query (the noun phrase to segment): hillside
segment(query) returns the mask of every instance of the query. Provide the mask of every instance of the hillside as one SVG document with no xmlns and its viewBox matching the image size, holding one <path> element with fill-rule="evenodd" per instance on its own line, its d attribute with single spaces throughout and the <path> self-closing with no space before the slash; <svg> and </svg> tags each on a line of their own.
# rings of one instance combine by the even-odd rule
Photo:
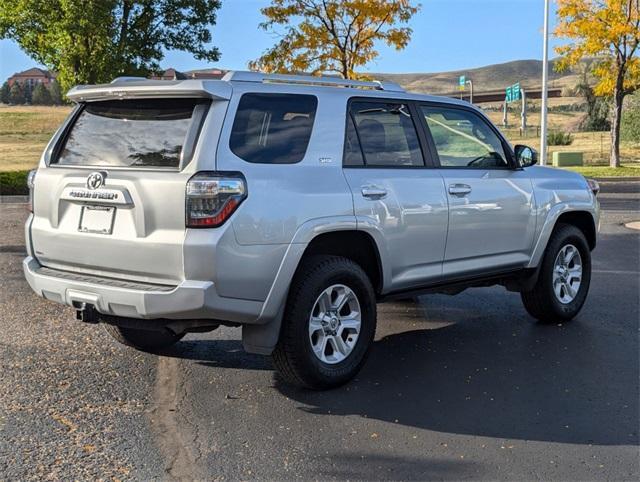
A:
<svg viewBox="0 0 640 482">
<path fill-rule="evenodd" d="M 392 74 L 376 73 L 370 74 L 373 78 L 397 82 L 406 89 L 412 91 L 437 94 L 454 92 L 457 88 L 459 76 L 463 75 L 473 80 L 476 91 L 487 91 L 502 90 L 507 86 L 519 81 L 524 88 L 540 87 L 541 83 L 543 61 L 537 60 L 519 60 L 472 69 L 435 73 L 422 73 Z M 550 87 L 561 87 L 574 84 L 576 80 L 576 75 L 570 72 L 559 74 L 551 68 L 549 73 Z"/>
<path fill-rule="evenodd" d="M 366 75 L 378 80 L 387 80 L 396 82 L 409 91 L 437 94 L 447 94 L 457 91 L 459 76 L 464 75 L 473 81 L 476 92 L 488 92 L 501 90 L 519 81 L 524 88 L 537 89 L 541 88 L 542 66 L 542 61 L 536 60 L 518 60 L 478 68 L 436 73 L 405 73 L 401 74 L 381 73 L 370 73 Z M 551 60 L 552 67 L 549 72 L 550 88 L 558 87 L 562 88 L 566 85 L 575 85 L 578 76 L 572 72 L 560 74 L 553 70 L 554 60 Z M 196 75 L 212 76 L 212 78 L 219 78 L 227 70 L 217 68 L 192 70 L 183 72 L 189 76 Z"/>
</svg>

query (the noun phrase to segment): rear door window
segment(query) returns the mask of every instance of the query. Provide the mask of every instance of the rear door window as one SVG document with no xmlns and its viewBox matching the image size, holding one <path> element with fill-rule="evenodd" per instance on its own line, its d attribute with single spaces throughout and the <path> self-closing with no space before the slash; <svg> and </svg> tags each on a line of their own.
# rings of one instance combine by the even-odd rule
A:
<svg viewBox="0 0 640 482">
<path fill-rule="evenodd" d="M 364 161 L 360 144 L 352 117 L 348 114 L 347 119 L 347 125 L 345 137 L 345 142 L 343 164 L 345 166 L 364 166 Z"/>
<path fill-rule="evenodd" d="M 176 168 L 180 166 L 182 152 L 186 147 L 191 152 L 193 146 L 185 146 L 187 142 L 195 143 L 195 135 L 189 135 L 191 129 L 198 130 L 210 101 L 195 99 L 137 99 L 135 100 L 112 100 L 87 103 L 82 109 L 70 130 L 54 162 L 60 165 L 155 168 Z"/>
<path fill-rule="evenodd" d="M 317 97 L 309 95 L 285 94 L 244 94 L 240 100 L 230 136 L 230 148 L 233 153 L 247 162 L 273 164 L 290 164 L 300 162 L 305 155 L 312 132 L 317 106 Z"/>
<path fill-rule="evenodd" d="M 393 102 L 380 102 L 358 101 L 351 103 L 350 114 L 353 118 L 364 157 L 365 165 L 370 166 L 397 167 L 424 166 L 424 160 L 415 127 L 408 104 Z"/>
</svg>

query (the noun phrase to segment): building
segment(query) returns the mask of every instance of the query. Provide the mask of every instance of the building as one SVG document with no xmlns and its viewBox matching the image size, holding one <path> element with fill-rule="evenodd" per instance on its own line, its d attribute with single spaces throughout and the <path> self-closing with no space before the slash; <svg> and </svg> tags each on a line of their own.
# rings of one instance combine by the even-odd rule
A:
<svg viewBox="0 0 640 482">
<path fill-rule="evenodd" d="M 39 83 L 46 85 L 49 85 L 56 78 L 55 73 L 35 67 L 12 75 L 7 81 L 10 88 L 15 83 L 25 86 L 26 85 L 32 88 Z"/>
</svg>

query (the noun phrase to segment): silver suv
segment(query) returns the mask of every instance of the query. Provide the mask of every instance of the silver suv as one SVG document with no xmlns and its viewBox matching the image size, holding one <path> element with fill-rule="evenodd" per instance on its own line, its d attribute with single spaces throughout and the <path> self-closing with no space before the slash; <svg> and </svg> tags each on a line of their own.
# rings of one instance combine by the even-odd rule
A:
<svg viewBox="0 0 640 482">
<path fill-rule="evenodd" d="M 349 381 L 363 365 L 375 334 L 377 302 L 429 292 L 456 293 L 468 287 L 498 284 L 521 294 L 526 311 L 542 322 L 567 321 L 576 316 L 587 297 L 599 215 L 596 183 L 570 172 L 534 166 L 537 153 L 524 145 L 512 147 L 481 111 L 462 101 L 410 93 L 392 83 L 234 72 L 219 80 L 155 81 L 121 77 L 106 85 L 77 86 L 67 96 L 78 105 L 50 142 L 30 180 L 32 213 L 26 224 L 25 277 L 34 291 L 43 298 L 74 307 L 84 322 L 100 322 L 120 343 L 154 352 L 179 341 L 186 333 L 212 330 L 221 325 L 242 327 L 242 341 L 247 352 L 271 355 L 283 379 L 310 388 L 328 388 Z"/>
</svg>

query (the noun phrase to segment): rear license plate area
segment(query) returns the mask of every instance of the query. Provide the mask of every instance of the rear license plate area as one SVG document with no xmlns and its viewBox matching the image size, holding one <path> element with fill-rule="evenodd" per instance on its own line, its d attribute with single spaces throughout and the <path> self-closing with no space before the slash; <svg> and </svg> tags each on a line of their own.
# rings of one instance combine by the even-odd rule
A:
<svg viewBox="0 0 640 482">
<path fill-rule="evenodd" d="M 82 206 L 78 228 L 79 232 L 99 234 L 112 234 L 116 208 L 114 207 L 84 205 L 86 206 Z"/>
</svg>

